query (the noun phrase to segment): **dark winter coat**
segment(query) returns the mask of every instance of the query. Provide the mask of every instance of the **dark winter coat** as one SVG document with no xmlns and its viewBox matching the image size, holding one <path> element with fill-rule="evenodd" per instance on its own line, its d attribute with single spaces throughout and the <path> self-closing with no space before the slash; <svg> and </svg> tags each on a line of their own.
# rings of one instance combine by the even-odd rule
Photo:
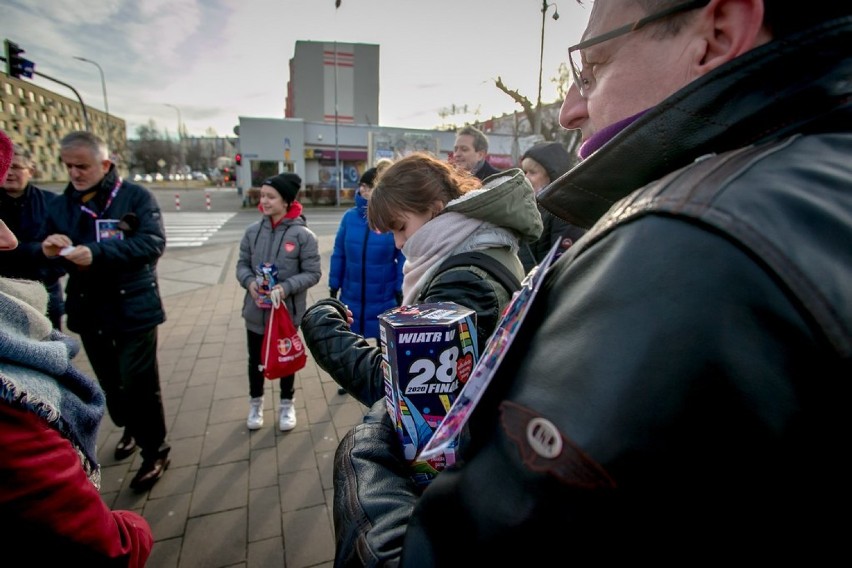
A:
<svg viewBox="0 0 852 568">
<path fill-rule="evenodd" d="M 556 241 L 570 240 L 563 248 L 568 248 L 585 233 L 585 229 L 569 223 L 557 217 L 542 207 L 539 207 L 543 224 L 543 230 L 541 236 L 535 241 L 521 246 L 519 256 L 526 271 L 530 270 L 544 259 Z M 529 148 L 523 155 L 521 159 L 530 158 L 538 163 L 546 172 L 549 180 L 554 181 L 569 170 L 573 163 L 567 152 L 559 142 L 547 142 L 537 144 Z"/>
<path fill-rule="evenodd" d="M 60 257 L 50 260 L 62 265 L 69 275 L 66 287 L 66 308 L 68 329 L 77 332 L 137 332 L 149 330 L 165 321 L 165 314 L 158 287 L 156 266 L 166 247 L 165 231 L 160 209 L 155 197 L 147 188 L 119 178 L 114 165 L 100 183 L 95 197 L 85 204 L 101 219 L 125 220 L 132 229 L 123 231 L 124 239 L 109 239 L 98 242 L 96 236 L 96 219 L 81 209 L 83 192 L 77 191 L 70 182 L 61 196 L 50 205 L 45 230 L 47 234 L 63 234 L 71 238 L 74 245 L 85 245 L 92 251 L 92 265 L 80 267 Z M 120 180 L 119 190 L 107 208 L 110 195 Z"/>
<path fill-rule="evenodd" d="M 48 285 L 57 281 L 64 273 L 62 265 L 45 258 L 41 251 L 41 243 L 47 235 L 45 229 L 48 208 L 53 201 L 59 198 L 57 194 L 37 187 L 30 183 L 26 187 L 21 197 L 13 199 L 0 189 L 0 219 L 4 220 L 19 241 L 17 248 L 9 251 L 0 251 L 0 276 L 40 281 Z"/>
<path fill-rule="evenodd" d="M 500 171 L 490 164 L 487 160 L 484 160 L 479 168 L 473 175 L 482 181 L 494 174 L 500 173 Z"/>
</svg>

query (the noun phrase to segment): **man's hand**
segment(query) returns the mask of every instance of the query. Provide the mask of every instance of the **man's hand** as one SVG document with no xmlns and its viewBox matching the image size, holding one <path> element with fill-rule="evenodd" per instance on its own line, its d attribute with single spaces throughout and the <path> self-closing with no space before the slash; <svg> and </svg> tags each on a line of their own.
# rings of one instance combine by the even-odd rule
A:
<svg viewBox="0 0 852 568">
<path fill-rule="evenodd" d="M 58 256 L 61 250 L 69 246 L 74 246 L 71 240 L 68 236 L 61 234 L 53 234 L 45 238 L 41 245 L 42 251 L 46 257 L 51 258 Z"/>
<path fill-rule="evenodd" d="M 78 245 L 62 256 L 68 260 L 78 266 L 84 267 L 92 265 L 93 258 L 91 249 L 84 245 Z"/>
<path fill-rule="evenodd" d="M 259 297 L 258 290 L 258 285 L 256 280 L 251 280 L 249 283 L 247 288 L 250 295 L 256 303 Z"/>
</svg>

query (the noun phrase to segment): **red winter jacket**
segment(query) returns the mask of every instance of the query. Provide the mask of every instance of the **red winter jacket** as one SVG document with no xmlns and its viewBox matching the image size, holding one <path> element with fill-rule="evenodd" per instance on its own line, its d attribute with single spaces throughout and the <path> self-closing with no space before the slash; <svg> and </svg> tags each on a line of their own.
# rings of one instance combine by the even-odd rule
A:
<svg viewBox="0 0 852 568">
<path fill-rule="evenodd" d="M 36 564 L 46 564 L 47 559 L 85 561 L 87 566 L 120 566 L 143 567 L 151 551 L 154 539 L 146 519 L 131 511 L 111 511 L 84 472 L 79 457 L 70 442 L 36 415 L 0 402 L 0 529 L 5 545 L 5 555 L 20 558 L 31 557 Z"/>
</svg>

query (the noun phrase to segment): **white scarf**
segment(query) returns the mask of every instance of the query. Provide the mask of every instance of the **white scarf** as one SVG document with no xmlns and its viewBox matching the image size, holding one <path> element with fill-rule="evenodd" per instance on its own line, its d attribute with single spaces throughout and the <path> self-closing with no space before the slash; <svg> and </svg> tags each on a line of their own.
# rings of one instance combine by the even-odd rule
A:
<svg viewBox="0 0 852 568">
<path fill-rule="evenodd" d="M 507 247 L 517 251 L 517 237 L 507 230 L 488 222 L 470 218 L 460 213 L 446 211 L 422 226 L 404 245 L 402 251 L 406 259 L 403 269 L 403 304 L 414 304 L 422 288 L 430 281 L 441 262 L 448 257 L 458 253 L 495 247 Z"/>
</svg>

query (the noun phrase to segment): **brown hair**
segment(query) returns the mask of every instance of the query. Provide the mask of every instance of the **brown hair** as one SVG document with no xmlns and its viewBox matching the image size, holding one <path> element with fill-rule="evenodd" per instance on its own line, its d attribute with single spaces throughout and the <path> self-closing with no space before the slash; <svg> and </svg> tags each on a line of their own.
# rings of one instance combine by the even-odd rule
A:
<svg viewBox="0 0 852 568">
<path fill-rule="evenodd" d="M 426 153 L 414 153 L 399 160 L 384 171 L 375 186 L 368 206 L 367 217 L 370 228 L 380 232 L 392 231 L 399 223 L 401 215 L 406 212 L 423 213 L 432 210 L 436 201 L 446 204 L 471 190 L 481 188 L 481 181 L 472 175 Z"/>
</svg>

